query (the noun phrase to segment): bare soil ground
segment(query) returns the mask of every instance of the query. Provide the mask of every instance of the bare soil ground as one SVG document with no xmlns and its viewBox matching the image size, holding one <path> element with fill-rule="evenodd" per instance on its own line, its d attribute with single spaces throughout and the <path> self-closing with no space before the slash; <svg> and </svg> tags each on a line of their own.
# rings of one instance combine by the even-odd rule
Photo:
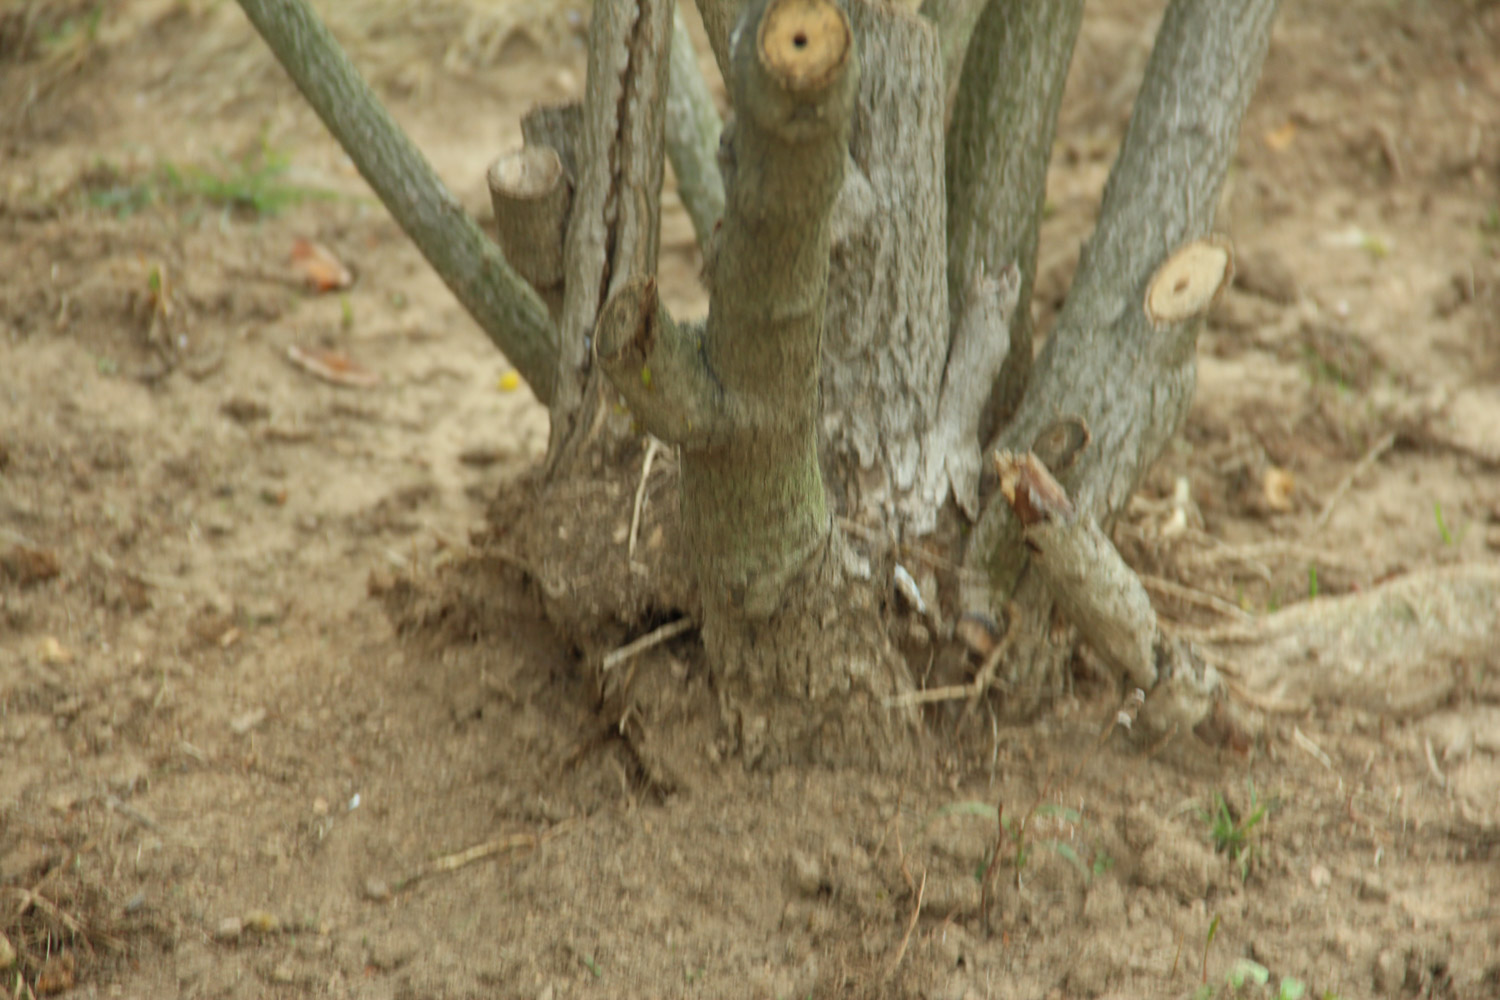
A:
<svg viewBox="0 0 1500 1000">
<path fill-rule="evenodd" d="M 671 790 L 644 772 L 575 665 L 574 640 L 543 625 L 528 594 L 464 553 L 492 498 L 538 458 L 546 417 L 380 209 L 226 0 L 54 0 L 0 8 L 0 934 L 0 995 L 8 997 L 1103 997 L 1270 996 L 1290 976 L 1312 996 L 1500 998 L 1500 653 L 1464 666 L 1447 698 L 1392 719 L 1336 704 L 1273 721 L 1248 758 L 1098 740 L 1115 696 L 1084 667 L 1070 696 L 1025 725 L 935 717 L 931 759 L 906 777 L 791 769 L 755 775 L 705 749 Z M 1196 409 L 1117 534 L 1173 623 L 1217 624 L 1225 603 L 1253 612 L 1356 589 L 1419 567 L 1497 558 L 1500 519 L 1500 6 L 1484 0 L 1287 0 L 1221 213 L 1241 252 L 1240 278 L 1205 334 Z M 321 5 L 403 123 L 475 214 L 487 214 L 481 174 L 532 103 L 575 95 L 582 80 L 578 9 L 537 2 L 351 0 Z M 1063 292 L 1101 191 L 1160 8 L 1144 0 L 1091 4 L 1064 112 L 1038 287 L 1044 321 Z M 666 219 L 662 281 L 676 309 L 704 308 L 689 224 L 674 201 Z M 355 273 L 348 291 L 314 295 L 289 257 L 298 238 L 329 246 Z M 287 347 L 337 350 L 381 377 L 371 388 L 332 386 L 287 363 Z M 396 628 L 376 594 L 447 567 L 446 601 L 424 597 Z M 655 670 L 698 684 L 692 635 L 654 652 Z M 1179 480 L 1190 488 L 1188 531 L 1163 535 Z M 1268 985 L 1224 986 L 1247 959 L 1268 970 Z M 1211 835 L 1220 800 L 1228 826 L 1226 851 Z M 997 849 L 996 807 L 1011 826 Z"/>
</svg>

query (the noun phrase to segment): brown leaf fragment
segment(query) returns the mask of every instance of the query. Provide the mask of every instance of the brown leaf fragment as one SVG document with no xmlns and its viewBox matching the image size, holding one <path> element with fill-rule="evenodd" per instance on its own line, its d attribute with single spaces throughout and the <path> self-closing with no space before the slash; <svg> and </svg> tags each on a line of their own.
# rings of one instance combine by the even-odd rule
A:
<svg viewBox="0 0 1500 1000">
<path fill-rule="evenodd" d="M 336 385 L 360 388 L 368 388 L 378 385 L 381 380 L 379 374 L 371 371 L 341 352 L 325 349 L 305 349 L 291 344 L 286 351 L 286 356 L 291 363 L 322 380 Z"/>
<path fill-rule="evenodd" d="M 349 288 L 353 282 L 353 275 L 332 251 L 318 243 L 300 238 L 294 242 L 290 256 L 294 266 L 309 289 L 315 292 L 323 293 Z"/>
<path fill-rule="evenodd" d="M 0 574 L 22 586 L 28 586 L 59 576 L 61 569 L 60 561 L 55 551 L 33 547 L 19 543 L 15 543 L 0 552 Z"/>
</svg>

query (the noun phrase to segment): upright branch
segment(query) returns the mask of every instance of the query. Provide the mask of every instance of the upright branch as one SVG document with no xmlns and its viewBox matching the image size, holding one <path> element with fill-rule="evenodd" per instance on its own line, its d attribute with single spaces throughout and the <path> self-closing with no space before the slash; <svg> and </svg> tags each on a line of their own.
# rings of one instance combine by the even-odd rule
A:
<svg viewBox="0 0 1500 1000">
<path fill-rule="evenodd" d="M 551 457 L 554 461 L 573 447 L 575 434 L 584 426 L 585 388 L 589 380 L 589 336 L 605 298 L 632 277 L 655 273 L 659 241 L 659 204 L 663 170 L 663 140 L 672 20 L 675 4 L 670 0 L 631 0 L 596 3 L 590 25 L 587 85 L 577 143 L 577 175 L 565 248 L 566 282 L 562 311 L 555 395 L 550 408 L 552 421 Z"/>
<path fill-rule="evenodd" d="M 1217 0 L 1173 0 L 1165 13 L 1121 150 L 1106 188 L 1098 226 L 1085 251 L 1065 306 L 1040 358 L 1020 410 L 996 444 L 1023 453 L 1061 415 L 1082 419 L 1093 440 L 1061 478 L 1076 508 L 1107 526 L 1187 415 L 1195 381 L 1195 349 L 1203 313 L 1228 275 L 1228 254 L 1191 254 L 1193 261 L 1220 261 L 1218 276 L 1194 284 L 1196 309 L 1152 315 L 1147 305 L 1164 303 L 1152 281 L 1170 256 L 1209 233 L 1226 170 L 1267 48 L 1276 0 L 1225 4 Z M 980 606 L 1009 597 L 1027 562 L 1020 534 L 1008 504 L 991 503 L 971 539 L 967 561 L 988 583 L 989 595 L 972 595 L 968 602 Z"/>
<path fill-rule="evenodd" d="M 500 158 L 487 170 L 486 179 L 491 196 L 500 246 L 519 274 L 541 295 L 555 321 L 560 317 L 565 270 L 563 252 L 572 199 L 572 182 L 557 151 L 552 147 L 532 145 Z"/>
<path fill-rule="evenodd" d="M 845 4 L 862 65 L 849 146 L 851 162 L 836 209 L 822 375 L 824 457 L 845 489 L 843 509 L 850 515 L 897 527 L 903 535 L 931 532 L 947 492 L 947 479 L 925 445 L 934 421 L 949 348 L 948 293 L 944 269 L 946 205 L 943 193 L 944 92 L 939 44 L 931 24 L 894 4 L 855 0 Z"/>
<path fill-rule="evenodd" d="M 828 261 L 830 207 L 843 179 L 850 101 L 858 77 L 848 21 L 825 0 L 772 0 L 749 9 L 737 37 L 729 83 L 738 116 L 726 132 L 726 211 L 710 276 L 710 314 L 699 346 L 692 329 L 659 320 L 653 292 L 631 285 L 634 336 L 601 333 L 599 361 L 612 382 L 653 430 L 681 447 L 683 507 L 688 550 L 696 555 L 707 613 L 766 616 L 779 606 L 782 588 L 828 534 L 830 524 L 817 458 L 818 373 Z M 701 375 L 682 372 L 691 358 L 703 367 Z M 670 382 L 656 377 L 663 369 L 681 374 Z M 624 306 L 613 302 L 605 316 L 614 318 Z"/>
<path fill-rule="evenodd" d="M 989 0 L 980 14 L 965 56 L 947 144 L 948 246 L 948 284 L 950 309 L 955 328 L 972 307 L 967 294 L 979 273 L 994 275 L 1014 264 L 1022 279 L 1009 350 L 994 386 L 995 418 L 1007 418 L 1017 407 L 1032 367 L 1030 308 L 1047 175 L 1064 85 L 1082 18 L 1083 0 Z M 948 6 L 963 8 L 956 0 L 946 0 Z"/>
<path fill-rule="evenodd" d="M 728 83 L 736 114 L 721 144 L 727 204 L 710 269 L 710 312 L 704 329 L 675 323 L 662 310 L 650 282 L 631 282 L 608 304 L 597 332 L 599 365 L 648 429 L 679 448 L 684 540 L 702 599 L 704 640 L 743 751 L 750 761 L 807 757 L 879 756 L 898 745 L 892 728 L 908 718 L 874 708 L 898 688 L 904 675 L 880 628 L 873 601 L 831 520 L 818 458 L 819 369 L 828 273 L 832 207 L 844 181 L 852 105 L 859 74 L 851 25 L 832 0 L 759 0 L 750 4 L 736 30 Z"/>
<path fill-rule="evenodd" d="M 695 49 L 679 11 L 674 20 L 671 51 L 666 130 L 667 153 L 677 179 L 679 195 L 692 221 L 700 247 L 707 249 L 714 228 L 723 214 L 725 197 L 723 182 L 717 166 L 717 153 L 722 123 L 698 63 Z"/>
<path fill-rule="evenodd" d="M 556 331 L 542 300 L 510 266 L 495 244 L 472 221 L 382 105 L 305 0 L 238 0 L 239 4 L 291 78 L 392 215 L 481 328 L 523 376 L 538 399 L 547 402 L 553 397 L 559 352 Z"/>
</svg>

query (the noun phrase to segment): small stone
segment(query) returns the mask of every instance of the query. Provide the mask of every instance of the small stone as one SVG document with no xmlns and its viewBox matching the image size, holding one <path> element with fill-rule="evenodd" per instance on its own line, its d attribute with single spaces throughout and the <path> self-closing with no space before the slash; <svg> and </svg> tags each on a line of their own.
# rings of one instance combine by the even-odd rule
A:
<svg viewBox="0 0 1500 1000">
<path fill-rule="evenodd" d="M 214 935 L 215 939 L 224 942 L 232 942 L 238 940 L 243 930 L 243 923 L 239 917 L 227 917 L 219 921 L 215 928 Z"/>
<path fill-rule="evenodd" d="M 243 921 L 244 928 L 261 934 L 271 934 L 278 933 L 282 928 L 282 922 L 273 914 L 264 910 L 252 910 L 245 914 Z"/>
<path fill-rule="evenodd" d="M 420 951 L 420 940 L 413 931 L 397 928 L 382 935 L 371 942 L 369 948 L 369 964 L 380 971 L 391 971 L 408 963 Z"/>
<path fill-rule="evenodd" d="M 473 446 L 464 450 L 459 454 L 458 458 L 461 463 L 468 466 L 481 468 L 511 460 L 516 457 L 514 449 L 508 446 L 495 444 Z"/>
<path fill-rule="evenodd" d="M 73 659 L 73 653 L 64 647 L 55 636 L 45 636 L 39 644 L 38 655 L 42 662 L 48 665 L 65 665 L 71 663 Z"/>
<path fill-rule="evenodd" d="M 793 887 L 805 896 L 817 896 L 825 884 L 821 866 L 816 859 L 795 849 L 790 855 L 789 874 Z"/>
<path fill-rule="evenodd" d="M 319 796 L 313 800 L 312 809 L 315 815 L 324 816 L 328 814 L 330 806 L 326 798 Z"/>
<path fill-rule="evenodd" d="M 1384 949 L 1378 953 L 1374 962 L 1373 977 L 1376 992 L 1385 995 L 1394 995 L 1401 991 L 1405 976 L 1405 964 L 1401 957 L 1392 949 Z"/>
<path fill-rule="evenodd" d="M 1331 874 L 1329 869 L 1325 866 L 1321 864 L 1313 864 L 1309 871 L 1309 881 L 1313 888 L 1319 890 L 1327 888 L 1331 882 Z"/>
<path fill-rule="evenodd" d="M 366 898 L 372 901 L 381 902 L 389 901 L 392 894 L 390 887 L 385 881 L 377 878 L 372 877 L 365 880 L 362 888 Z"/>
<path fill-rule="evenodd" d="M 229 725 L 232 732 L 238 736 L 243 736 L 261 724 L 267 717 L 267 711 L 263 708 L 257 708 L 243 713 L 231 720 Z"/>
<path fill-rule="evenodd" d="M 1376 875 L 1363 875 L 1359 880 L 1357 890 L 1359 898 L 1374 902 L 1383 903 L 1389 901 L 1390 891 Z"/>
<path fill-rule="evenodd" d="M 261 401 L 244 397 L 233 397 L 221 404 L 220 411 L 226 416 L 238 423 L 245 424 L 264 419 L 269 416 L 269 407 Z"/>
</svg>

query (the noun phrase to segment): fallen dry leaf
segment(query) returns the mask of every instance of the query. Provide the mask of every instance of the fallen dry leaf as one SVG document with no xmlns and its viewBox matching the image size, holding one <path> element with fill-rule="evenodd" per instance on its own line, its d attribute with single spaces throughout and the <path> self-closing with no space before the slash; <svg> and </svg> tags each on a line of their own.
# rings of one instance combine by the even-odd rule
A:
<svg viewBox="0 0 1500 1000">
<path fill-rule="evenodd" d="M 1297 132 L 1297 127 L 1294 122 L 1289 121 L 1282 125 L 1265 133 L 1263 138 L 1266 145 L 1272 152 L 1281 153 L 1290 146 L 1294 140 Z"/>
<path fill-rule="evenodd" d="M 372 387 L 379 384 L 381 377 L 340 352 L 324 349 L 305 349 L 291 344 L 285 354 L 292 363 L 318 378 L 336 385 L 363 388 Z"/>
<path fill-rule="evenodd" d="M 72 652 L 62 645 L 60 641 L 54 636 L 46 636 L 41 641 L 38 648 L 39 655 L 43 663 L 50 665 L 65 665 L 71 662 L 73 658 Z"/>
<path fill-rule="evenodd" d="M 1269 509 L 1279 512 L 1289 512 L 1292 508 L 1296 484 L 1293 475 L 1287 470 L 1274 466 L 1267 469 L 1264 475 L 1262 484 L 1264 501 Z"/>
<path fill-rule="evenodd" d="M 17 542 L 0 552 L 0 574 L 14 580 L 22 586 L 28 586 L 60 575 L 61 567 L 59 558 L 54 551 L 34 547 Z"/>
<path fill-rule="evenodd" d="M 291 253 L 291 260 L 311 290 L 321 293 L 349 288 L 353 282 L 353 275 L 332 251 L 317 243 L 300 238 L 294 242 Z"/>
<path fill-rule="evenodd" d="M 62 952 L 46 960 L 37 974 L 34 989 L 37 995 L 48 996 L 62 993 L 72 989 L 76 983 L 76 963 L 72 952 Z"/>
</svg>

